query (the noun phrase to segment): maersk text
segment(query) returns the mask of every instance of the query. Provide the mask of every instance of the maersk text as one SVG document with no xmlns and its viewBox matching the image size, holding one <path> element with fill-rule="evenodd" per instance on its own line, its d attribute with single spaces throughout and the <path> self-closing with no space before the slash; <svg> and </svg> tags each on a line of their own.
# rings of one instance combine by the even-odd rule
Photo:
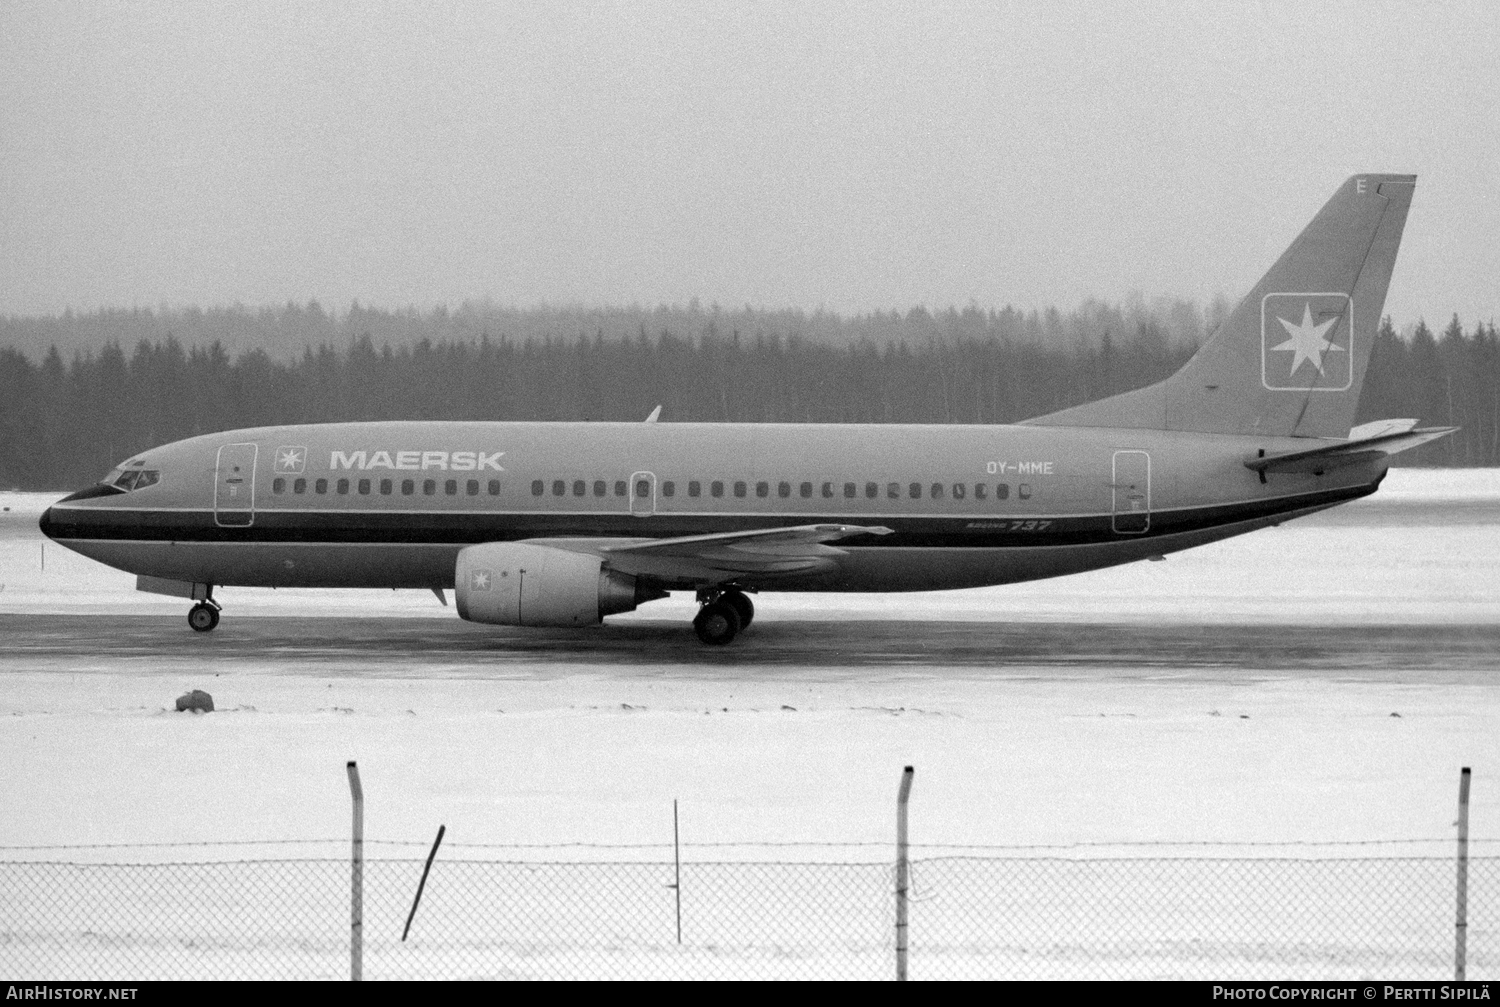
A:
<svg viewBox="0 0 1500 1007">
<path fill-rule="evenodd" d="M 390 452 L 382 450 L 371 453 L 364 451 L 347 452 L 331 451 L 329 469 L 371 470 L 375 469 L 408 470 L 480 471 L 484 470 L 505 471 L 498 461 L 506 452 L 440 451 L 404 451 Z"/>
</svg>

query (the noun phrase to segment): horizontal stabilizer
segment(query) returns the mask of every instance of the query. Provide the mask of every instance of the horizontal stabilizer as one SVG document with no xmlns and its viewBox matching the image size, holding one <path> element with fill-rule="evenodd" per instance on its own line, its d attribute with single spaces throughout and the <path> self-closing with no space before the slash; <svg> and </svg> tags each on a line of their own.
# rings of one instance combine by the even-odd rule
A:
<svg viewBox="0 0 1500 1007">
<path fill-rule="evenodd" d="M 1337 468 L 1374 461 L 1424 444 L 1454 432 L 1458 427 L 1415 428 L 1415 420 L 1386 420 L 1360 426 L 1352 430 L 1350 439 L 1304 450 L 1250 458 L 1244 463 L 1247 468 L 1260 473 L 1321 473 Z"/>
</svg>

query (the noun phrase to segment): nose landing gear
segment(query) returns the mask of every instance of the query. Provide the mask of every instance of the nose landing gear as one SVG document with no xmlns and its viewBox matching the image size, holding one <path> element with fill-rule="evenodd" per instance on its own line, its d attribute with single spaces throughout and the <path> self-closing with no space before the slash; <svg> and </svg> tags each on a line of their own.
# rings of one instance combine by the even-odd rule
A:
<svg viewBox="0 0 1500 1007">
<path fill-rule="evenodd" d="M 722 591 L 700 591 L 698 596 L 702 607 L 692 623 L 696 632 L 702 643 L 718 646 L 727 645 L 745 628 L 749 626 L 754 616 L 754 608 L 749 598 L 738 588 Z"/>
<path fill-rule="evenodd" d="M 218 625 L 220 618 L 220 607 L 211 597 L 194 605 L 190 610 L 187 617 L 189 626 L 196 632 L 210 632 Z"/>
</svg>

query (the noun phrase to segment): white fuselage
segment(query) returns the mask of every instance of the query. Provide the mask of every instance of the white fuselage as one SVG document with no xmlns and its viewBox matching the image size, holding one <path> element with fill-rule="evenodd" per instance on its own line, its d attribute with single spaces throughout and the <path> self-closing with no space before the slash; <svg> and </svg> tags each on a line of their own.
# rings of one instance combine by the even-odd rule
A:
<svg viewBox="0 0 1500 1007">
<path fill-rule="evenodd" d="M 377 422 L 256 428 L 197 437 L 144 452 L 121 468 L 158 474 L 127 493 L 90 489 L 55 504 L 42 519 L 43 531 L 64 545 L 124 571 L 175 581 L 223 585 L 451 588 L 457 553 L 473 543 L 537 540 L 571 547 L 820 523 L 883 526 L 892 534 L 839 541 L 835 561 L 815 571 L 739 576 L 733 583 L 750 590 L 900 591 L 971 587 L 1048 577 L 1148 558 L 1259 528 L 1373 492 L 1385 470 L 1385 460 L 1319 473 L 1259 475 L 1245 466 L 1247 458 L 1308 444 L 1306 439 L 1100 428 L 1027 426 L 590 423 Z M 663 589 L 706 588 L 703 577 L 665 562 L 643 574 Z"/>
</svg>

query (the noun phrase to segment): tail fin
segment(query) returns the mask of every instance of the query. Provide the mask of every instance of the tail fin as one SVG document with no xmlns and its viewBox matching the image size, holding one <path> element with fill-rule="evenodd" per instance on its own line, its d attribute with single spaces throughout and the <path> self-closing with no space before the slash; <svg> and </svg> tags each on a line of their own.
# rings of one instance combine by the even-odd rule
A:
<svg viewBox="0 0 1500 1007">
<path fill-rule="evenodd" d="M 1215 433 L 1344 438 L 1349 434 L 1415 184 L 1415 175 L 1354 175 L 1343 185 L 1193 358 L 1173 376 L 1155 385 L 1027 421 L 1035 425 L 1151 428 Z"/>
</svg>

